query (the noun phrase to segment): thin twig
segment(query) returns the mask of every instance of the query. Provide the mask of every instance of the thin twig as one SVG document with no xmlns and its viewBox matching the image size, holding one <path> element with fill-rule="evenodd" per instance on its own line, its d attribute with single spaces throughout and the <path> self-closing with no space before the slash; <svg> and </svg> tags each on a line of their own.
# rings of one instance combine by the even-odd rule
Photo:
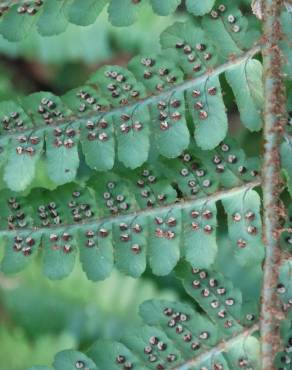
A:
<svg viewBox="0 0 292 370">
<path fill-rule="evenodd" d="M 276 288 L 278 283 L 279 267 L 281 262 L 280 235 L 278 231 L 280 227 L 280 221 L 281 207 L 279 197 L 281 189 L 280 162 L 279 144 L 282 137 L 286 121 L 285 104 L 286 106 L 285 91 L 282 73 L 282 55 L 279 45 L 281 38 L 281 34 L 280 15 L 283 4 L 283 0 L 266 0 L 264 3 L 264 19 L 263 23 L 265 44 L 263 50 L 263 54 L 265 102 L 264 111 L 264 153 L 263 168 L 262 172 L 263 176 L 263 200 L 264 212 L 263 216 L 264 222 L 264 227 L 263 236 L 266 249 L 266 256 L 264 264 L 264 277 L 262 291 L 262 301 L 260 327 L 261 333 L 262 370 L 270 370 L 274 369 L 273 363 L 280 343 L 279 332 L 279 322 L 281 318 L 281 307 L 278 300 Z"/>
</svg>

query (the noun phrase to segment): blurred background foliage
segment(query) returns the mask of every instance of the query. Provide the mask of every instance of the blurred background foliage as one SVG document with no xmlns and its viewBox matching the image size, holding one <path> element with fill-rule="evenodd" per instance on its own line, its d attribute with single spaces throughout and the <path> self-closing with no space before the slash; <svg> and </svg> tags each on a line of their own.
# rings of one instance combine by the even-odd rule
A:
<svg viewBox="0 0 292 370">
<path fill-rule="evenodd" d="M 188 300 L 179 282 L 172 275 L 165 278 L 153 277 L 149 272 L 141 279 L 135 280 L 115 272 L 110 278 L 98 284 L 88 281 L 77 263 L 74 273 L 64 280 L 55 282 L 47 280 L 41 273 L 38 260 L 27 270 L 12 277 L 0 275 L 0 370 L 24 370 L 33 364 L 50 365 L 56 352 L 67 348 L 86 349 L 91 342 L 99 338 L 111 338 L 118 339 L 123 333 L 124 329 L 139 322 L 138 307 L 144 300 L 151 298 L 181 299 Z M 108 22 L 106 13 L 101 14 L 93 25 L 86 27 L 69 26 L 64 33 L 51 37 L 41 37 L 35 32 L 22 42 L 11 43 L 0 36 L 0 100 L 14 99 L 35 91 L 51 91 L 59 95 L 83 83 L 93 71 L 105 64 L 125 65 L 132 56 L 142 53 L 156 53 L 160 51 L 159 36 L 164 29 L 175 21 L 187 19 L 187 15 L 182 11 L 170 17 L 158 17 L 147 7 L 139 16 L 138 22 L 128 28 L 115 28 Z M 261 144 L 259 136 L 249 133 L 241 128 L 231 90 L 223 80 L 224 98 L 229 111 L 231 131 L 245 148 L 249 155 L 256 155 Z M 244 280 L 238 278 L 238 274 L 244 273 L 243 269 L 233 261 L 227 274 L 233 280 L 242 281 L 242 289 L 251 292 L 250 300 L 257 296 L 259 287 L 254 285 L 253 288 L 244 286 Z M 226 267 L 224 262 L 228 253 L 228 244 L 225 240 L 225 248 L 221 247 L 218 263 Z M 91 175 L 86 168 L 80 171 L 80 179 L 86 180 Z M 260 273 L 259 269 L 254 274 Z"/>
</svg>

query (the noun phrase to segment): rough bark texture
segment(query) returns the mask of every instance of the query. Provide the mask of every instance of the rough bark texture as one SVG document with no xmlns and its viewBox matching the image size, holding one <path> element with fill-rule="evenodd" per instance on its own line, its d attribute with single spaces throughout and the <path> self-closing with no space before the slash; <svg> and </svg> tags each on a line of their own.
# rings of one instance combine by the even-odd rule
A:
<svg viewBox="0 0 292 370">
<path fill-rule="evenodd" d="M 281 213 L 279 197 L 281 190 L 280 161 L 279 146 L 282 136 L 286 120 L 285 105 L 286 107 L 285 91 L 282 74 L 282 64 L 283 62 L 279 43 L 281 39 L 281 27 L 279 18 L 281 10 L 283 6 L 283 0 L 265 0 L 263 3 L 264 18 L 263 22 L 264 28 L 264 42 L 263 53 L 264 75 L 265 102 L 264 113 L 264 149 L 263 178 L 264 232 L 263 236 L 266 249 L 266 256 L 264 266 L 264 277 L 262 293 L 262 299 L 261 322 L 260 326 L 261 332 L 262 370 L 269 370 L 274 369 L 273 362 L 280 343 L 279 328 L 279 324 L 282 314 L 277 294 L 277 285 L 278 281 L 279 267 L 281 260 L 281 255 L 279 239 L 280 235 L 280 217 Z"/>
</svg>

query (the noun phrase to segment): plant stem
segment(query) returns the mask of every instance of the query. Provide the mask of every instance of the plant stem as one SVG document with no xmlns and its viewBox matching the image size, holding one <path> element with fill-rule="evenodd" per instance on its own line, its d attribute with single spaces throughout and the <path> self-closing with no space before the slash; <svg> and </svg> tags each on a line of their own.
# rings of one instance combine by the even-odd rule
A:
<svg viewBox="0 0 292 370">
<path fill-rule="evenodd" d="M 264 18 L 263 23 L 265 44 L 263 48 L 264 84 L 265 97 L 264 110 L 264 157 L 262 173 L 263 175 L 263 200 L 264 214 L 263 212 L 264 226 L 263 237 L 266 248 L 266 255 L 264 265 L 264 277 L 262 291 L 262 300 L 260 330 L 261 330 L 261 340 L 262 370 L 270 370 L 274 369 L 273 364 L 276 352 L 280 343 L 279 332 L 279 324 L 282 314 L 277 294 L 277 287 L 279 270 L 279 266 L 281 261 L 280 238 L 280 207 L 279 198 L 281 190 L 280 161 L 279 145 L 282 137 L 286 120 L 285 105 L 286 107 L 285 91 L 282 74 L 282 56 L 279 44 L 281 37 L 280 15 L 283 4 L 283 0 L 264 0 Z"/>
</svg>

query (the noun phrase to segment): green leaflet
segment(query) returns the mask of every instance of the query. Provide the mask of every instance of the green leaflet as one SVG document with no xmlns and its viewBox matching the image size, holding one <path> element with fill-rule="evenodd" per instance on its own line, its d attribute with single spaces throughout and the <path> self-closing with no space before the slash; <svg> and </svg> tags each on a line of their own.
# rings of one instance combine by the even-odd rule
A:
<svg viewBox="0 0 292 370">
<path fill-rule="evenodd" d="M 170 0 L 166 1 L 156 0 L 150 0 L 152 7 L 155 13 L 159 14 L 157 15 L 165 16 L 172 13 L 176 10 L 178 6 L 181 2 L 181 0 Z"/>
<path fill-rule="evenodd" d="M 46 139 L 47 149 L 46 153 L 47 163 L 47 169 L 50 179 L 56 183 L 61 185 L 74 180 L 76 176 L 77 170 L 79 166 L 78 145 L 79 137 L 78 133 L 79 125 L 78 123 L 74 123 L 65 131 L 67 132 L 56 135 L 56 131 L 52 130 L 47 130 L 46 135 Z"/>
<path fill-rule="evenodd" d="M 189 143 L 189 133 L 185 117 L 185 102 L 183 94 L 174 92 L 165 99 L 162 99 L 156 104 L 151 105 L 150 109 L 151 119 L 151 128 L 155 146 L 160 154 L 172 158 L 181 154 L 182 150 L 186 149 Z M 172 88 L 174 84 L 180 84 L 183 80 L 183 73 L 173 62 L 167 59 L 167 55 L 157 56 L 138 57 L 134 58 L 129 64 L 129 68 L 135 75 L 137 79 L 143 81 L 149 93 L 156 90 L 161 91 Z"/>
<path fill-rule="evenodd" d="M 207 202 L 205 201 L 200 204 L 198 203 L 195 207 L 191 206 L 188 207 L 183 210 L 183 213 L 184 253 L 186 260 L 199 268 L 208 268 L 213 264 L 217 254 L 216 230 L 217 224 L 216 217 L 217 211 L 215 202 Z"/>
<path fill-rule="evenodd" d="M 31 226 L 34 221 L 35 216 L 31 214 L 30 204 L 25 197 L 20 198 L 18 194 L 7 190 L 1 191 L 1 201 L 0 224 L 1 230 L 5 231 L 11 229 L 20 229 L 29 226 Z"/>
<path fill-rule="evenodd" d="M 125 358 L 125 362 L 131 363 L 136 368 L 140 370 L 146 370 L 146 367 L 139 366 L 139 359 L 125 346 L 121 343 L 108 341 L 100 341 L 95 344 L 90 348 L 88 353 L 91 358 L 97 363 L 98 363 L 101 369 L 105 369 L 120 370 L 121 365 L 116 359 L 123 361 L 123 358 Z"/>
<path fill-rule="evenodd" d="M 187 91 L 187 97 L 188 105 L 191 110 L 191 113 L 194 121 L 195 131 L 194 135 L 197 145 L 204 150 L 209 150 L 215 148 L 226 136 L 228 128 L 228 121 L 226 113 L 218 77 L 212 77 L 198 85 L 194 86 L 193 91 Z"/>
<path fill-rule="evenodd" d="M 106 4 L 107 4 L 108 0 L 71 0 L 68 4 L 66 9 L 69 21 L 72 23 L 83 26 L 91 25 L 95 21 L 97 16 L 99 15 Z"/>
<path fill-rule="evenodd" d="M 202 25 L 207 35 L 212 41 L 215 44 L 221 58 L 225 59 L 234 54 L 240 54 L 245 42 L 245 36 L 248 25 L 247 18 L 243 16 L 237 5 L 231 0 L 217 0 L 214 7 L 208 16 L 204 17 L 202 20 Z"/>
<path fill-rule="evenodd" d="M 144 302 L 140 307 L 139 311 L 140 315 L 147 324 L 151 326 L 156 326 L 164 330 L 169 339 L 176 343 L 177 347 L 185 359 L 190 356 L 190 341 L 184 340 L 178 340 L 180 334 L 183 337 L 189 333 L 192 333 L 192 342 L 197 344 L 196 349 L 194 348 L 194 354 L 198 355 L 209 347 L 209 348 L 215 345 L 220 339 L 220 334 L 217 327 L 206 317 L 201 315 L 195 311 L 188 305 L 180 302 L 172 303 L 162 300 L 150 300 Z M 179 315 L 176 320 L 175 313 L 181 313 L 183 319 L 186 318 L 186 320 L 179 320 Z M 206 338 L 202 333 L 207 332 L 210 333 Z"/>
<path fill-rule="evenodd" d="M 81 121 L 80 140 L 85 159 L 90 168 L 100 171 L 104 171 L 112 169 L 115 161 L 115 140 L 113 118 L 104 114 L 102 114 L 96 118 L 85 119 Z M 86 115 L 88 109 L 96 109 L 100 106 L 103 111 L 109 106 L 109 102 L 98 94 L 94 88 L 88 85 L 70 91 L 61 98 L 71 110 L 75 112 L 80 112 Z"/>
<path fill-rule="evenodd" d="M 280 147 L 281 161 L 282 169 L 287 179 L 287 184 L 288 190 L 291 196 L 292 196 L 292 163 L 291 159 L 292 151 L 292 143 L 290 138 L 288 138 L 288 140 L 283 142 Z"/>
<path fill-rule="evenodd" d="M 251 59 L 237 67 L 226 72 L 225 75 L 234 93 L 237 104 L 239 110 L 242 123 L 251 131 L 257 131 L 261 129 L 262 125 L 263 94 L 262 73 L 262 65 L 258 60 Z"/>
<path fill-rule="evenodd" d="M 42 153 L 44 141 L 42 136 L 42 132 L 35 131 L 28 137 L 24 135 L 20 136 L 17 139 L 13 137 L 8 145 L 8 155 L 6 159 L 4 174 L 4 180 L 9 188 L 14 191 L 21 191 L 27 188 L 35 177 L 37 163 Z"/>
<path fill-rule="evenodd" d="M 83 129 L 80 134 L 80 141 L 82 146 L 82 150 L 84 154 L 86 162 L 92 169 L 100 171 L 104 171 L 112 169 L 114 165 L 115 159 L 115 149 L 114 128 L 113 130 L 114 125 L 111 119 L 107 120 L 104 118 L 102 118 L 96 122 L 91 121 L 87 121 L 86 126 L 87 130 Z"/>
<path fill-rule="evenodd" d="M 128 26 L 135 22 L 137 15 L 138 12 L 141 7 L 141 6 L 140 2 L 134 2 L 131 0 L 111 0 L 108 9 L 109 19 L 111 23 L 115 26 Z"/>
<path fill-rule="evenodd" d="M 149 230 L 150 238 L 148 242 L 149 254 L 149 263 L 154 274 L 161 275 L 167 275 L 174 268 L 178 261 L 180 256 L 181 234 L 182 223 L 181 216 L 181 209 L 176 210 L 170 208 L 169 210 L 163 211 L 158 210 L 156 216 L 149 220 Z"/>
<path fill-rule="evenodd" d="M 17 236 L 6 236 L 4 241 L 5 247 L 5 252 L 3 260 L 1 262 L 1 271 L 8 274 L 12 273 L 16 273 L 26 268 L 35 256 L 40 243 L 41 237 L 41 233 L 36 232 L 32 232 L 28 234 L 19 232 Z"/>
<path fill-rule="evenodd" d="M 133 217 L 125 218 L 125 222 L 113 224 L 114 246 L 116 265 L 120 271 L 136 278 L 142 275 L 146 268 L 146 262 L 148 238 L 148 220 L 147 216 L 135 216 Z"/>
<path fill-rule="evenodd" d="M 78 351 L 68 350 L 67 350 L 57 354 L 54 360 L 53 367 L 54 365 L 55 370 L 71 370 L 75 368 L 77 368 L 81 366 L 84 368 L 86 367 L 90 370 L 98 370 L 98 369 L 92 360 L 82 353 Z"/>
<path fill-rule="evenodd" d="M 208 171 L 202 164 L 195 154 L 194 155 L 191 149 L 183 153 L 178 160 L 167 161 L 163 160 L 161 164 L 158 161 L 157 165 L 164 175 L 171 181 L 175 178 L 179 188 L 185 197 L 201 197 L 215 192 L 219 187 L 218 180 L 216 174 Z"/>
<path fill-rule="evenodd" d="M 239 341 L 233 346 L 231 348 L 227 355 L 228 364 L 231 369 L 241 369 L 241 364 L 244 360 L 247 353 L 248 355 L 248 363 L 256 369 L 260 369 L 260 343 L 258 339 L 254 337 L 250 336 L 245 339 L 240 341 Z"/>
<path fill-rule="evenodd" d="M 11 41 L 18 41 L 27 36 L 37 20 L 38 16 L 30 16 L 27 12 L 19 14 L 18 10 L 20 5 L 16 4 L 11 6 L 8 10 L 3 16 L 0 22 L 0 33 L 6 38 Z"/>
<path fill-rule="evenodd" d="M 241 305 L 242 303 L 242 296 L 240 291 L 233 286 L 232 282 L 219 273 L 209 270 L 200 269 L 188 266 L 182 264 L 178 271 L 179 277 L 183 279 L 183 284 L 186 291 L 189 295 L 195 299 L 202 308 L 216 323 L 219 317 L 222 319 L 218 321 L 219 328 L 227 335 L 240 330 L 240 322 L 243 318 Z"/>
<path fill-rule="evenodd" d="M 232 138 L 228 137 L 217 147 L 211 151 L 202 151 L 196 148 L 194 150 L 195 155 L 197 156 L 210 173 L 217 173 L 217 180 L 224 186 L 228 187 L 235 186 L 245 181 L 249 181 L 253 179 L 257 179 L 258 171 L 258 162 L 251 159 L 253 158 L 247 159 L 243 150 L 239 148 L 236 142 Z"/>
<path fill-rule="evenodd" d="M 187 10 L 191 13 L 197 16 L 201 16 L 211 11 L 212 8 L 215 2 L 215 0 L 206 0 L 202 2 L 203 1 L 193 0 L 187 0 L 186 2 Z"/>
<path fill-rule="evenodd" d="M 194 84 L 193 88 L 186 92 L 187 104 L 193 118 L 195 129 L 194 135 L 197 143 L 204 150 L 212 149 L 220 143 L 226 136 L 228 124 L 223 100 L 219 80 L 217 76 L 213 76 L 198 84 Z M 203 29 L 200 26 L 189 23 L 176 23 L 161 34 L 161 43 L 163 48 L 170 49 L 175 48 L 174 53 L 180 66 L 187 75 L 196 76 L 205 72 L 217 63 L 217 56 L 214 49 L 214 45 L 211 43 Z"/>
<path fill-rule="evenodd" d="M 157 338 L 159 342 L 153 346 L 154 352 L 152 356 L 147 355 L 147 353 L 142 356 L 142 362 L 146 368 L 155 368 L 151 362 L 152 357 L 154 355 L 158 364 L 163 364 L 163 365 L 167 363 L 167 355 L 172 354 L 175 359 L 174 361 L 168 361 L 175 365 L 182 362 L 183 358 L 181 355 L 174 342 L 170 341 L 166 334 L 159 328 L 146 326 L 142 326 L 141 328 L 134 330 L 127 335 L 123 340 L 126 345 L 135 353 L 142 354 L 144 350 L 150 343 L 151 346 L 150 338 Z M 161 345 L 162 349 L 160 351 Z"/>
<path fill-rule="evenodd" d="M 223 205 L 228 217 L 228 234 L 231 241 L 233 250 L 237 260 L 240 264 L 245 265 L 253 264 L 257 261 L 260 262 L 264 257 L 264 247 L 262 241 L 262 228 L 260 214 L 260 196 L 253 190 L 248 190 L 228 199 L 223 199 Z"/>
<path fill-rule="evenodd" d="M 44 275 L 48 277 L 53 280 L 60 279 L 65 277 L 69 275 L 72 271 L 74 267 L 77 250 L 77 246 L 76 233 L 72 233 L 69 229 L 65 228 L 49 234 L 45 235 L 43 239 L 43 269 Z"/>
<path fill-rule="evenodd" d="M 81 228 L 78 232 L 78 244 L 81 264 L 89 280 L 96 281 L 102 280 L 109 276 L 113 268 L 114 260 L 112 237 L 110 230 L 111 230 L 111 224 L 103 223 L 99 225 L 91 225 L 86 228 Z M 100 230 L 107 231 L 105 232 L 100 232 Z"/>
<path fill-rule="evenodd" d="M 130 109 L 129 112 L 125 111 L 124 115 L 127 116 L 127 122 L 125 123 L 122 118 L 118 117 L 119 118 L 114 117 L 114 123 L 117 135 L 118 147 L 118 156 L 121 162 L 127 167 L 134 169 L 138 167 L 147 160 L 150 147 L 150 132 L 149 123 L 150 119 L 147 107 L 138 107 L 132 111 Z"/>
<path fill-rule="evenodd" d="M 90 78 L 88 81 L 89 84 L 95 84 L 97 88 L 101 90 L 105 98 L 107 98 L 111 104 L 115 107 L 124 106 L 131 102 L 135 102 L 142 98 L 146 97 L 146 93 L 145 88 L 141 82 L 137 80 L 133 74 L 128 70 L 119 66 L 105 66 L 100 69 L 94 74 Z"/>
<path fill-rule="evenodd" d="M 173 49 L 173 57 L 186 74 L 192 76 L 198 76 L 202 74 L 207 70 L 215 66 L 218 60 L 214 45 L 208 37 L 204 29 L 200 26 L 196 20 L 193 22 L 188 21 L 184 23 L 178 22 L 169 27 L 161 35 L 161 44 L 163 49 Z"/>
<path fill-rule="evenodd" d="M 61 33 L 67 28 L 68 23 L 69 23 L 64 14 L 64 1 L 56 0 L 47 0 L 44 4 L 42 13 L 39 18 L 38 25 L 38 30 L 41 35 L 45 36 L 49 36 Z"/>
<path fill-rule="evenodd" d="M 132 168 L 136 168 L 144 163 L 147 159 L 150 146 L 150 132 L 149 123 L 150 119 L 147 107 L 140 106 L 137 102 L 137 106 L 133 105 L 129 110 L 126 109 L 120 114 L 113 115 L 113 122 L 117 140 L 118 148 L 118 156 L 121 162 L 127 167 Z M 144 97 L 145 95 L 145 90 L 143 85 L 135 79 L 131 73 L 123 68 L 122 67 L 106 67 L 102 69 L 97 73 L 91 77 L 90 82 L 96 84 L 101 87 L 105 94 L 107 99 L 115 106 L 124 105 Z M 108 119 L 106 114 L 103 119 Z"/>
<path fill-rule="evenodd" d="M 26 113 L 23 108 L 19 106 L 20 105 L 13 101 L 3 101 L 0 103 L 1 119 L 2 123 L 0 127 L 0 132 L 2 137 L 0 137 L 1 143 L 5 132 L 14 131 L 19 128 L 30 127 L 34 127 L 29 117 Z"/>
<path fill-rule="evenodd" d="M 154 206 L 163 206 L 168 205 L 176 201 L 177 197 L 177 192 L 171 185 L 170 181 L 162 175 L 159 171 L 160 170 L 158 164 L 154 166 L 144 166 L 131 176 L 129 178 L 132 182 L 138 185 L 133 190 L 138 204 L 141 209 Z"/>
<path fill-rule="evenodd" d="M 29 136 L 20 133 L 18 137 L 5 137 L 4 133 L 11 130 L 12 131 L 26 127 L 32 127 L 32 124 L 26 112 L 14 102 L 10 101 L 0 103 L 0 110 L 2 114 L 2 124 L 0 129 L 1 135 L 0 140 L 1 150 L 0 165 L 4 167 L 4 173 L 3 178 L 9 188 L 15 191 L 21 191 L 26 189 L 34 177 L 37 162 L 40 157 L 43 145 L 42 133 L 33 131 Z"/>
<path fill-rule="evenodd" d="M 153 134 L 156 146 L 160 154 L 169 158 L 174 158 L 182 153 L 182 151 L 188 147 L 190 139 L 190 135 L 187 126 L 186 118 L 184 116 L 185 112 L 184 111 L 185 106 L 184 105 L 185 102 L 183 94 L 176 94 L 174 93 L 170 102 L 168 100 L 167 105 L 168 115 L 167 119 L 162 121 L 163 113 L 159 112 L 155 107 L 151 108 L 152 114 L 154 117 L 153 123 L 155 126 L 153 129 Z M 158 122 L 155 120 L 162 115 Z M 177 107 L 176 104 L 181 104 L 181 106 Z"/>
</svg>

